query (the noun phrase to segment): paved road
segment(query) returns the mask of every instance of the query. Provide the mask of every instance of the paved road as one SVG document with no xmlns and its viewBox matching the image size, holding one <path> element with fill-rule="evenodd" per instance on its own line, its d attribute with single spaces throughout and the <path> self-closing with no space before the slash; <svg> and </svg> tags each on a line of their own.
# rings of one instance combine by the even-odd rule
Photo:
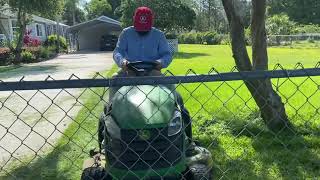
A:
<svg viewBox="0 0 320 180">
<path fill-rule="evenodd" d="M 77 102 L 73 96 L 78 97 L 83 90 L 73 89 L 67 92 L 59 90 L 44 90 L 40 92 L 34 91 L 1 92 L 0 93 L 0 168 L 16 158 L 20 159 L 24 155 L 35 156 L 37 151 L 44 152 L 50 146 L 49 143 L 54 144 L 71 122 L 74 117 L 82 107 L 79 102 L 83 101 L 85 94 L 81 96 L 80 100 Z M 73 74 L 80 78 L 92 78 L 95 72 L 101 72 L 109 69 L 113 66 L 112 53 L 104 53 L 85 52 L 76 54 L 62 55 L 52 60 L 40 63 L 25 65 L 17 69 L 8 72 L 0 73 L 0 80 L 5 81 L 16 81 L 20 79 L 24 76 L 24 81 L 33 80 L 44 80 L 49 75 L 55 79 L 67 79 Z"/>
</svg>

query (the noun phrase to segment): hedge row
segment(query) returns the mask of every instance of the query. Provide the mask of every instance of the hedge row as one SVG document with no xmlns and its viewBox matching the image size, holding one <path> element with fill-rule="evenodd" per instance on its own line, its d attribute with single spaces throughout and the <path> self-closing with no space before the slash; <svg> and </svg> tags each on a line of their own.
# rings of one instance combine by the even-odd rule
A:
<svg viewBox="0 0 320 180">
<path fill-rule="evenodd" d="M 179 43 L 184 44 L 205 44 L 209 45 L 224 44 L 228 44 L 229 40 L 229 37 L 226 35 L 222 35 L 218 34 L 215 32 L 199 32 L 195 33 L 188 33 L 180 34 L 178 37 Z"/>
</svg>

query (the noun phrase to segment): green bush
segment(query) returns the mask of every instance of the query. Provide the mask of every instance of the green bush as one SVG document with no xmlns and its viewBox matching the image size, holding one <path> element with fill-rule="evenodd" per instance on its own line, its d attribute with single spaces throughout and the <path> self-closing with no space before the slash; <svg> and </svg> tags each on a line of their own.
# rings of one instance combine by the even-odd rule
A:
<svg viewBox="0 0 320 180">
<path fill-rule="evenodd" d="M 0 65 L 6 65 L 11 59 L 10 60 L 11 52 L 9 48 L 0 48 Z"/>
<path fill-rule="evenodd" d="M 308 38 L 307 42 L 308 41 L 310 43 L 315 43 L 315 40 L 312 38 Z"/>
<path fill-rule="evenodd" d="M 283 13 L 281 14 L 277 14 L 267 18 L 266 23 L 266 30 L 269 36 L 270 35 L 289 35 L 293 33 L 293 30 L 296 24 L 296 23 L 290 20 L 288 15 L 287 15 Z"/>
<path fill-rule="evenodd" d="M 46 41 L 45 40 L 45 44 L 48 48 L 48 46 L 56 46 L 57 42 L 57 36 L 55 35 L 50 35 Z M 60 36 L 59 38 L 59 42 L 61 50 L 62 51 L 67 51 L 67 42 L 65 38 Z"/>
<path fill-rule="evenodd" d="M 221 40 L 220 43 L 222 45 L 231 45 L 231 41 L 229 36 L 227 35 L 223 35 Z"/>
<path fill-rule="evenodd" d="M 180 35 L 177 36 L 179 42 L 184 42 L 184 34 L 182 34 Z"/>
<path fill-rule="evenodd" d="M 184 40 L 183 42 L 180 43 L 189 44 L 196 44 L 196 34 L 192 33 L 187 33 L 186 35 L 185 33 Z"/>
<path fill-rule="evenodd" d="M 177 37 L 178 36 L 174 33 L 166 33 L 165 35 L 167 39 L 176 39 Z"/>
<path fill-rule="evenodd" d="M 51 53 L 49 49 L 45 47 L 41 47 L 40 49 L 40 53 L 39 54 L 40 58 L 42 58 L 46 59 L 50 57 Z"/>
<path fill-rule="evenodd" d="M 310 24 L 308 25 L 300 25 L 296 27 L 295 28 L 293 31 L 295 34 L 306 34 L 319 33 L 320 31 L 320 25 Z"/>
<path fill-rule="evenodd" d="M 35 55 L 28 51 L 23 51 L 21 54 L 21 58 L 22 62 L 32 62 L 36 60 L 36 59 Z"/>
<path fill-rule="evenodd" d="M 220 44 L 221 40 L 222 40 L 222 36 L 220 36 L 215 32 L 200 32 L 196 33 L 190 33 L 180 34 L 178 37 L 179 43 L 184 44 L 207 44 L 209 45 Z"/>
<path fill-rule="evenodd" d="M 221 42 L 218 42 L 217 33 L 215 32 L 206 32 L 202 34 L 202 44 L 206 44 L 211 45 L 218 44 Z"/>
</svg>

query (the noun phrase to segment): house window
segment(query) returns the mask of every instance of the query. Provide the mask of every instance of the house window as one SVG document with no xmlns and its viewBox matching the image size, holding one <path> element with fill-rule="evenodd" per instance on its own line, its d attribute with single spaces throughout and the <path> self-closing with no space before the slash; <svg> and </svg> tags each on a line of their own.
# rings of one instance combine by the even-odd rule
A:
<svg viewBox="0 0 320 180">
<path fill-rule="evenodd" d="M 43 29 L 41 24 L 36 24 L 36 28 L 37 36 L 42 37 L 43 35 Z"/>
<path fill-rule="evenodd" d="M 49 25 L 47 25 L 46 28 L 47 32 L 46 30 L 47 37 L 48 36 L 52 34 L 51 30 L 51 26 Z"/>
<path fill-rule="evenodd" d="M 12 23 L 12 30 L 13 34 L 16 34 L 17 33 L 19 29 L 18 25 L 17 20 L 13 20 L 11 21 Z"/>
</svg>

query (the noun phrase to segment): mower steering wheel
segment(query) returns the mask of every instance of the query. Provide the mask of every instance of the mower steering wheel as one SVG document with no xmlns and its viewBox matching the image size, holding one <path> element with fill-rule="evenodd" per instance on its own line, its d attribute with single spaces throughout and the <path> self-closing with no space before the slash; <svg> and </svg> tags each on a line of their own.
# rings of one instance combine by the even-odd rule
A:
<svg viewBox="0 0 320 180">
<path fill-rule="evenodd" d="M 127 65 L 128 69 L 134 72 L 137 76 L 144 75 L 149 72 L 155 69 L 158 65 L 158 63 L 150 61 L 151 62 L 141 61 L 136 61 L 132 62 L 129 62 Z"/>
</svg>

